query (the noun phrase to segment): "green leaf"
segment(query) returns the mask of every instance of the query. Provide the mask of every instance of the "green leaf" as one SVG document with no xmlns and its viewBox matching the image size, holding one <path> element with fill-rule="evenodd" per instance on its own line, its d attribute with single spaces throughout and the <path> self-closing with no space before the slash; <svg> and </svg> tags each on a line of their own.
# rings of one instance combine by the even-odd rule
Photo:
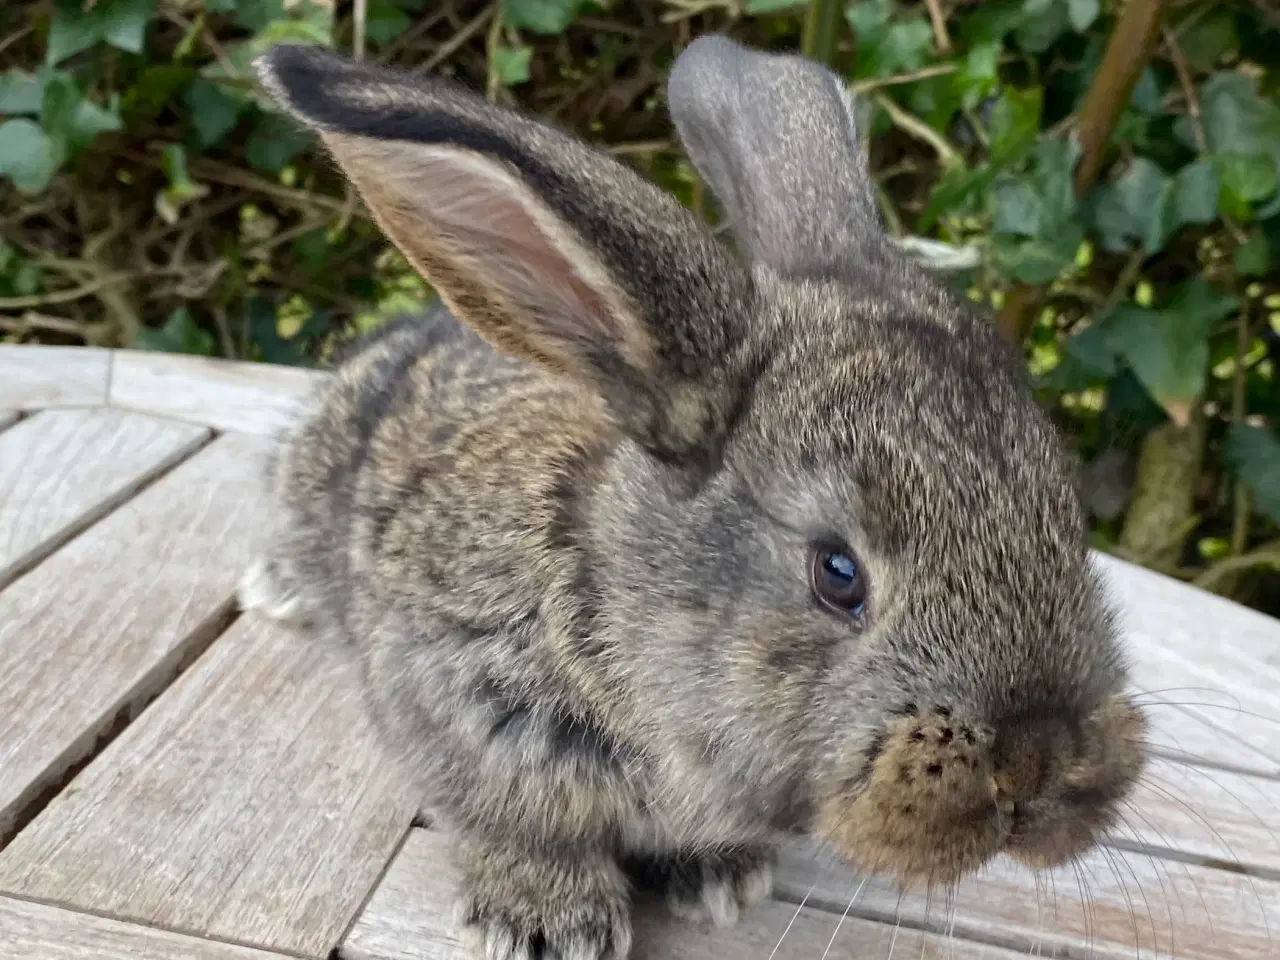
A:
<svg viewBox="0 0 1280 960">
<path fill-rule="evenodd" d="M 1268 154 L 1280 150 L 1280 108 L 1263 100 L 1258 91 L 1256 78 L 1237 72 L 1216 72 L 1201 87 L 1202 113 L 1209 148 L 1213 153 Z"/>
<path fill-rule="evenodd" d="M 1248 204 L 1264 199 L 1275 191 L 1277 184 L 1276 162 L 1268 156 L 1232 152 L 1218 153 L 1214 158 L 1216 170 L 1222 189 L 1233 200 Z"/>
<path fill-rule="evenodd" d="M 1146 67 L 1140 76 L 1131 95 L 1130 104 L 1133 108 L 1148 116 L 1157 116 L 1164 113 L 1163 99 L 1158 78 L 1155 72 L 1151 67 Z"/>
<path fill-rule="evenodd" d="M 1179 45 L 1185 57 L 1195 66 L 1201 69 L 1209 69 L 1227 53 L 1239 47 L 1239 39 L 1236 32 L 1234 15 L 1226 10 L 1211 11 L 1205 16 L 1199 18 L 1179 34 Z"/>
<path fill-rule="evenodd" d="M 583 0 L 501 0 L 500 6 L 503 22 L 512 27 L 528 29 L 536 33 L 547 35 L 558 34 L 564 31 L 577 17 L 583 5 Z"/>
<path fill-rule="evenodd" d="M 1070 24 L 1077 33 L 1085 33 L 1098 17 L 1100 7 L 1099 0 L 1067 0 L 1067 11 Z"/>
<path fill-rule="evenodd" d="M 747 0 L 743 11 L 749 15 L 769 13 L 800 7 L 804 5 L 807 0 Z"/>
<path fill-rule="evenodd" d="M 1025 240 L 1017 241 L 1005 235 L 996 235 L 993 246 L 996 254 L 997 263 L 1001 269 L 1021 282 L 1033 285 L 1047 284 L 1059 276 L 1064 269 L 1073 262 L 1075 254 L 1084 237 L 1083 229 L 1074 220 L 1059 225 L 1056 230 Z"/>
<path fill-rule="evenodd" d="M 105 23 L 104 38 L 109 44 L 121 50 L 136 54 L 141 52 L 144 46 L 146 26 L 154 11 L 156 0 L 100 0 L 96 8 L 103 7 L 103 15 Z"/>
<path fill-rule="evenodd" d="M 58 146 L 59 152 L 65 157 L 85 147 L 100 133 L 121 130 L 122 124 L 116 104 L 106 110 L 86 99 L 72 77 L 65 73 L 54 73 L 47 81 L 42 108 L 41 123 L 46 132 Z"/>
<path fill-rule="evenodd" d="M 1068 28 L 1069 20 L 1066 0 L 1026 0 L 1023 8 L 1025 15 L 1014 31 L 1015 40 L 1020 48 L 1029 53 L 1039 54 L 1048 50 Z"/>
<path fill-rule="evenodd" d="M 101 0 L 86 10 L 80 0 L 56 0 L 46 50 L 46 63 L 54 65 L 103 41 L 129 53 L 141 53 L 144 43 L 146 26 L 154 11 L 156 0 Z"/>
<path fill-rule="evenodd" d="M 312 147 L 314 143 L 314 135 L 291 120 L 278 114 L 266 114 L 258 122 L 245 147 L 246 160 L 255 168 L 278 175 L 292 160 Z"/>
<path fill-rule="evenodd" d="M 376 4 L 370 8 L 366 21 L 366 35 L 370 42 L 380 46 L 388 44 L 411 27 L 414 22 L 403 11 L 389 4 Z"/>
<path fill-rule="evenodd" d="M 212 13 L 229 13 L 235 11 L 238 5 L 238 0 L 202 0 L 202 6 L 205 11 Z"/>
<path fill-rule="evenodd" d="M 44 81 L 41 77 L 20 71 L 15 68 L 10 70 L 0 77 L 0 114 L 11 116 L 24 114 L 33 115 L 40 113 L 44 95 Z"/>
<path fill-rule="evenodd" d="M 140 331 L 136 339 L 135 346 L 147 350 L 207 356 L 213 354 L 214 342 L 213 335 L 198 326 L 191 314 L 186 308 L 179 308 L 171 313 L 163 328 L 147 328 Z"/>
<path fill-rule="evenodd" d="M 1202 394 L 1207 379 L 1209 360 L 1208 336 L 1213 325 L 1238 307 L 1238 299 L 1215 292 L 1201 278 L 1184 283 L 1164 309 L 1148 309 L 1125 303 L 1105 320 L 1109 343 L 1115 351 L 1126 359 L 1139 380 L 1157 403 L 1169 410 L 1188 403 Z"/>
<path fill-rule="evenodd" d="M 1252 490 L 1256 506 L 1274 521 L 1280 524 L 1280 440 L 1270 431 L 1261 427 L 1235 424 L 1229 429 L 1224 456 L 1242 481 Z"/>
<path fill-rule="evenodd" d="M 1064 343 L 1064 352 L 1073 359 L 1089 374 L 1098 378 L 1111 378 L 1117 371 L 1116 355 L 1109 341 L 1107 331 L 1102 327 L 1095 324 L 1072 336 Z"/>
<path fill-rule="evenodd" d="M 1266 234 L 1259 230 L 1253 233 L 1248 240 L 1237 249 L 1234 258 L 1235 271 L 1242 276 L 1261 276 L 1268 273 L 1270 265 L 1270 247 Z"/>
<path fill-rule="evenodd" d="M 529 67 L 533 49 L 527 46 L 508 48 L 500 45 L 494 47 L 491 52 L 498 80 L 504 86 L 514 86 L 528 81 L 530 77 Z"/>
<path fill-rule="evenodd" d="M 1206 224 L 1216 221 L 1218 214 L 1219 182 L 1211 161 L 1204 159 L 1199 159 L 1184 167 L 1175 175 L 1173 187 L 1177 216 L 1180 223 Z"/>
<path fill-rule="evenodd" d="M 892 0 L 865 0 L 863 2 L 846 5 L 845 18 L 858 39 L 860 45 L 877 43 L 885 33 L 893 13 Z"/>
<path fill-rule="evenodd" d="M 990 151 L 992 158 L 1009 158 L 1023 154 L 1032 147 L 1039 131 L 1043 106 L 1043 89 L 1039 87 L 1024 88 L 1006 87 L 993 109 L 990 133 Z"/>
<path fill-rule="evenodd" d="M 998 184 L 991 193 L 992 203 L 993 230 L 998 233 L 1029 237 L 1038 236 L 1044 225 L 1044 210 L 1042 201 L 1031 184 L 1022 179 Z"/>
<path fill-rule="evenodd" d="M 241 115 L 247 108 L 247 103 L 226 93 L 221 87 L 202 78 L 196 78 L 188 89 L 185 99 L 191 113 L 191 120 L 199 146 L 206 148 L 216 144 L 235 127 Z"/>
<path fill-rule="evenodd" d="M 54 143 L 39 125 L 27 118 L 14 118 L 0 124 L 0 176 L 8 176 L 19 191 L 25 194 L 36 194 L 49 184 L 61 161 Z"/>
<path fill-rule="evenodd" d="M 877 74 L 890 75 L 918 69 L 924 64 L 931 51 L 933 39 L 933 30 L 921 17 L 892 25 L 888 30 L 883 41 L 877 48 Z"/>
</svg>

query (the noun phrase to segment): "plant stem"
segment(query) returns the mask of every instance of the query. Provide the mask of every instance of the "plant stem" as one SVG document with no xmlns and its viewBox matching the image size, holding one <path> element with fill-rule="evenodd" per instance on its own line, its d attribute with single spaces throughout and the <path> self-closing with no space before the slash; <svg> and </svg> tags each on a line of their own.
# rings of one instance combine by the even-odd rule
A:
<svg viewBox="0 0 1280 960">
<path fill-rule="evenodd" d="M 842 0 L 810 0 L 804 22 L 801 51 L 805 56 L 818 61 L 830 67 L 835 67 L 839 27 L 844 5 Z"/>
<path fill-rule="evenodd" d="M 1084 199 L 1092 189 L 1102 171 L 1108 142 L 1117 122 L 1153 52 L 1159 36 L 1164 0 L 1128 0 L 1112 33 L 1104 55 L 1078 113 L 1075 126 L 1082 150 L 1074 181 L 1077 198 Z M 1015 284 L 996 320 L 997 330 L 1014 343 L 1021 342 L 1037 312 L 1045 288 Z"/>
</svg>

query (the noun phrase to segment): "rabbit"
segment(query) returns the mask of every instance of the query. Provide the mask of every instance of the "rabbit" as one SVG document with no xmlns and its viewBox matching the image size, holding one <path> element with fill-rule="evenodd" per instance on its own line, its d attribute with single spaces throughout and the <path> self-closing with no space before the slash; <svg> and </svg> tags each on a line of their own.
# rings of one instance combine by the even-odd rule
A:
<svg viewBox="0 0 1280 960">
<path fill-rule="evenodd" d="M 669 75 L 668 108 L 691 161 L 721 201 L 734 241 L 728 244 L 663 189 L 577 138 L 452 83 L 352 61 L 316 47 L 275 46 L 255 62 L 266 91 L 319 137 L 384 232 L 440 296 L 423 314 L 401 318 L 356 344 L 304 416 L 281 439 L 268 473 L 279 537 L 243 580 L 241 606 L 297 625 L 352 652 L 374 722 L 456 841 L 459 932 L 485 960 L 622 960 L 630 954 L 632 898 L 653 891 L 681 915 L 728 926 L 770 893 L 776 852 L 793 835 L 814 837 L 855 867 L 920 888 L 950 883 L 1004 853 L 1038 869 L 1063 863 L 1096 845 L 1144 769 L 1144 716 L 1132 699 L 1112 599 L 1090 560 L 1074 457 L 1036 401 L 1019 357 L 981 311 L 896 250 L 883 229 L 847 90 L 831 71 L 798 55 L 758 52 L 722 36 L 701 36 L 682 50 Z"/>
</svg>

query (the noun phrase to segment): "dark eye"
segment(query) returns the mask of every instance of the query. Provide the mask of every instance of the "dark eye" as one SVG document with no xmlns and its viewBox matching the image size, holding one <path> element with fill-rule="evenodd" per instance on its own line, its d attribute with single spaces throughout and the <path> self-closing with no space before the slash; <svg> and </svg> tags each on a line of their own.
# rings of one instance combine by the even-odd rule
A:
<svg viewBox="0 0 1280 960">
<path fill-rule="evenodd" d="M 865 611 L 868 590 L 867 579 L 858 561 L 847 548 L 823 546 L 816 549 L 813 558 L 812 575 L 813 589 L 820 600 L 829 606 L 855 617 L 861 616 Z"/>
</svg>

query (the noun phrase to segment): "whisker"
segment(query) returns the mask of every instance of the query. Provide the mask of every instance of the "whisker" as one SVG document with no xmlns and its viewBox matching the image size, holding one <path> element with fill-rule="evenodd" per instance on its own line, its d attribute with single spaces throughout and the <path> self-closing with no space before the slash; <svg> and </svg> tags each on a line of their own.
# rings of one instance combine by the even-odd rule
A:
<svg viewBox="0 0 1280 960">
<path fill-rule="evenodd" d="M 821 960 L 826 960 L 843 924 L 854 904 L 860 896 L 863 890 L 870 879 L 869 873 L 862 881 L 853 895 L 840 919 L 822 956 Z"/>
</svg>

